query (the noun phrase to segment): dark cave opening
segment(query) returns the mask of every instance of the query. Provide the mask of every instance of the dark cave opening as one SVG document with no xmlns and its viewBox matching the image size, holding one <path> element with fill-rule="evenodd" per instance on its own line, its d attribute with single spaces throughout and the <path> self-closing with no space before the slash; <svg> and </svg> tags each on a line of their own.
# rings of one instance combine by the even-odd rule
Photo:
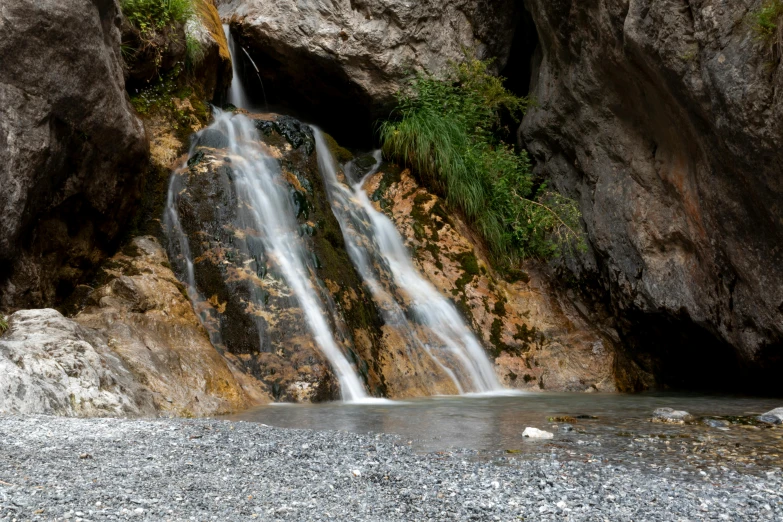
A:
<svg viewBox="0 0 783 522">
<path fill-rule="evenodd" d="M 623 316 L 622 339 L 625 351 L 618 361 L 624 368 L 615 368 L 628 377 L 628 391 L 643 391 L 650 388 L 658 390 L 783 396 L 783 382 L 770 377 L 783 371 L 783 361 L 780 357 L 749 361 L 743 359 L 735 348 L 723 340 L 710 329 L 695 322 L 685 314 L 674 315 L 633 312 Z M 780 353 L 779 347 L 770 349 L 768 353 Z M 652 382 L 643 378 L 645 374 L 652 378 Z"/>
<path fill-rule="evenodd" d="M 318 126 L 330 134 L 343 146 L 360 149 L 371 149 L 375 144 L 374 122 L 391 107 L 379 107 L 371 98 L 349 79 L 339 66 L 331 61 L 310 53 L 292 51 L 285 55 L 270 46 L 254 45 L 232 26 L 232 32 L 238 47 L 242 47 L 252 58 L 252 62 L 244 52 L 239 52 L 240 56 L 235 56 L 235 72 L 241 77 L 254 111 L 279 113 L 292 116 L 304 122 Z"/>
<path fill-rule="evenodd" d="M 539 43 L 538 33 L 531 14 L 524 8 L 515 30 L 507 62 L 499 74 L 506 78 L 505 85 L 508 90 L 519 96 L 527 96 L 530 91 L 534 55 Z"/>
</svg>

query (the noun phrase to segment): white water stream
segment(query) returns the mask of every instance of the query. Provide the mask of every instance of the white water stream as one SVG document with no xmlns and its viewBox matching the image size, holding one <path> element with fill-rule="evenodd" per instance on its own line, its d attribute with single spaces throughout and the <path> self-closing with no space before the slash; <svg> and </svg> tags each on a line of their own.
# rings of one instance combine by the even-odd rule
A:
<svg viewBox="0 0 783 522">
<path fill-rule="evenodd" d="M 377 171 L 381 161 L 380 151 L 375 153 L 376 165 L 369 173 L 349 187 L 338 180 L 338 166 L 320 131 L 314 128 L 319 166 L 329 193 L 332 209 L 340 224 L 351 259 L 373 295 L 387 324 L 396 329 L 407 342 L 408 356 L 414 364 L 421 364 L 423 357 L 428 357 L 452 382 L 459 393 L 487 393 L 503 391 L 481 344 L 465 323 L 453 304 L 419 273 L 412 261 L 411 256 L 393 222 L 373 206 L 363 186 L 365 180 Z M 346 181 L 351 182 L 352 164 L 346 166 Z M 433 383 L 421 383 L 433 393 L 439 392 Z M 385 275 L 391 273 L 391 282 Z"/>
</svg>

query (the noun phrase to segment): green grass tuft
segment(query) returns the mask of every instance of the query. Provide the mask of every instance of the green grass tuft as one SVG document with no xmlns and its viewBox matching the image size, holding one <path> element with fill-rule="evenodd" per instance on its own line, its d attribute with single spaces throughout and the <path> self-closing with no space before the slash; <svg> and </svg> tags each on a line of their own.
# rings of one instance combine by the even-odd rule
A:
<svg viewBox="0 0 783 522">
<path fill-rule="evenodd" d="M 0 315 L 0 335 L 4 334 L 8 329 L 9 327 L 8 323 L 5 317 L 1 314 Z"/>
<path fill-rule="evenodd" d="M 751 13 L 751 19 L 758 37 L 766 44 L 775 60 L 779 59 L 783 53 L 783 0 L 767 0 L 758 11 Z"/>
<path fill-rule="evenodd" d="M 525 151 L 518 153 L 509 145 L 496 138 L 503 112 L 519 118 L 529 105 L 528 99 L 515 96 L 504 88 L 502 79 L 488 73 L 489 62 L 471 60 L 454 68 L 445 80 L 426 75 L 418 75 L 407 90 L 398 95 L 398 120 L 380 123 L 380 134 L 386 156 L 414 169 L 424 183 L 444 195 L 448 204 L 464 213 L 470 223 L 486 241 L 496 258 L 511 262 L 530 257 L 546 258 L 557 254 L 564 245 L 582 245 L 580 215 L 575 202 L 547 190 L 545 185 L 534 187 L 529 159 Z"/>
<path fill-rule="evenodd" d="M 131 24 L 143 33 L 159 30 L 171 25 L 186 23 L 194 15 L 194 8 L 192 0 L 121 0 L 121 6 L 122 12 Z"/>
</svg>

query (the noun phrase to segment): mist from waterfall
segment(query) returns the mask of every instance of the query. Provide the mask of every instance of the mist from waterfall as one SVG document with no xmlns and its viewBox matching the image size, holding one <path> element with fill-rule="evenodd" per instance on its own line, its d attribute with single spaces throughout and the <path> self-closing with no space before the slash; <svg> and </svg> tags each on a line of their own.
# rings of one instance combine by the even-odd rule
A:
<svg viewBox="0 0 783 522">
<path fill-rule="evenodd" d="M 397 331 L 406 341 L 407 354 L 412 363 L 421 369 L 427 358 L 448 377 L 460 394 L 470 392 L 479 393 L 498 392 L 504 389 L 499 382 L 481 344 L 465 323 L 453 304 L 422 276 L 413 264 L 411 256 L 393 222 L 381 212 L 375 209 L 363 187 L 365 179 L 378 171 L 381 161 L 380 151 L 375 153 L 376 165 L 362 179 L 351 180 L 354 164 L 347 164 L 345 174 L 346 184 L 338 180 L 338 165 L 321 132 L 314 128 L 319 166 L 329 195 L 332 209 L 340 224 L 350 257 L 372 294 L 386 323 Z M 435 383 L 424 383 L 431 393 L 439 393 Z"/>
</svg>

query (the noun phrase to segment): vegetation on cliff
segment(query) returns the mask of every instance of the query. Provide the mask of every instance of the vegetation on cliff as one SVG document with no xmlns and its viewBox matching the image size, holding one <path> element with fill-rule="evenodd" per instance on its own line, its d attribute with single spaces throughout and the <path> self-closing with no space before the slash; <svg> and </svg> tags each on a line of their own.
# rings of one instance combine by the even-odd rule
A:
<svg viewBox="0 0 783 522">
<path fill-rule="evenodd" d="M 769 45 L 775 58 L 780 57 L 783 46 L 783 0 L 768 0 L 763 5 L 761 9 L 751 14 L 759 37 Z"/>
<path fill-rule="evenodd" d="M 533 178 L 529 159 L 525 151 L 518 152 L 498 137 L 503 113 L 518 119 L 529 105 L 529 100 L 514 95 L 503 86 L 503 78 L 491 75 L 488 70 L 489 62 L 472 60 L 454 67 L 445 80 L 422 74 L 414 78 L 409 87 L 398 95 L 398 120 L 383 122 L 379 127 L 385 155 L 413 168 L 425 183 L 444 195 L 451 206 L 464 213 L 468 220 L 487 242 L 493 253 L 500 260 L 511 263 L 529 257 L 547 258 L 559 253 L 564 246 L 579 246 L 582 241 L 579 212 L 576 203 L 549 190 L 545 183 L 538 183 Z"/>
</svg>

